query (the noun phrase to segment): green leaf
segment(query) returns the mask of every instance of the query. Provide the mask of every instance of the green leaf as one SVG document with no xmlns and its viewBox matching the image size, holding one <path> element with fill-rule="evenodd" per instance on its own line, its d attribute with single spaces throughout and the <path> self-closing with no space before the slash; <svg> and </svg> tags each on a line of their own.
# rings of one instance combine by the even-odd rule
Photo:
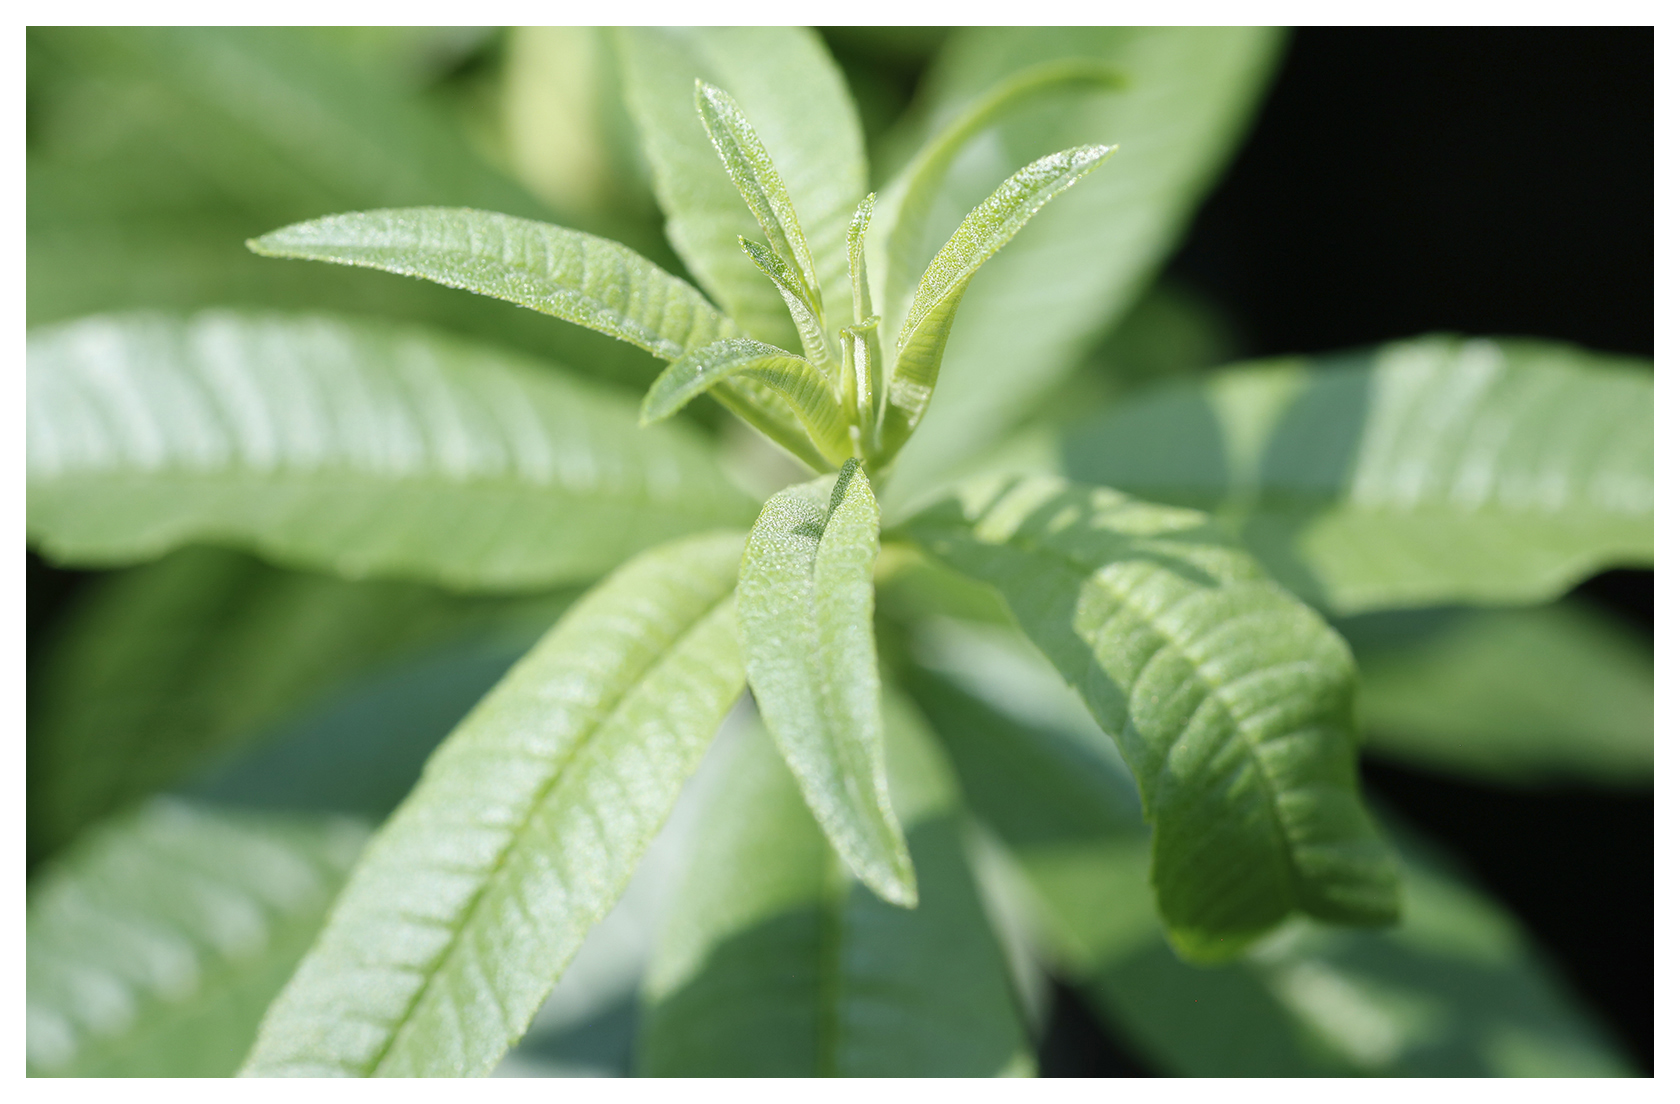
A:
<svg viewBox="0 0 1680 1104">
<path fill-rule="evenodd" d="M 639 1038 L 638 1073 L 654 1076 L 977 1076 L 1029 1072 L 1033 1066 L 1004 963 L 967 867 L 949 769 L 912 711 L 890 697 L 887 718 L 895 800 L 903 811 L 923 890 L 916 910 L 897 909 L 847 877 L 769 739 L 755 725 L 732 750 L 728 780 L 705 811 L 692 861 L 677 894 L 644 984 L 645 1018 Z"/>
<path fill-rule="evenodd" d="M 1366 615 L 1339 624 L 1353 646 L 1361 671 L 1360 712 L 1368 733 L 1367 746 L 1383 756 L 1505 784 L 1578 781 L 1649 786 L 1653 771 L 1654 668 L 1651 647 L 1617 622 L 1583 603 L 1567 602 L 1538 608 L 1410 611 Z"/>
<path fill-rule="evenodd" d="M 676 29 L 628 28 L 617 31 L 627 98 L 653 172 L 655 192 L 668 220 L 667 233 L 690 272 L 751 338 L 790 348 L 795 336 L 779 298 L 737 246 L 738 237 L 756 235 L 760 228 L 730 179 L 695 112 L 695 80 L 723 89 L 737 102 L 778 170 L 808 241 L 815 282 L 833 298 L 847 285 L 846 232 L 867 178 L 861 130 L 843 77 L 818 36 L 807 29 L 737 27 Z"/>
<path fill-rule="evenodd" d="M 1062 459 L 1069 476 L 1219 513 L 1277 578 L 1309 600 L 1338 613 L 1442 603 L 1529 603 L 1555 597 L 1585 575 L 1611 565 L 1652 563 L 1653 469 L 1652 381 L 1648 364 L 1543 342 L 1426 337 L 1359 353 L 1239 366 L 1200 383 L 1166 387 L 1123 404 L 1067 436 Z"/>
<path fill-rule="evenodd" d="M 323 49 L 316 32 L 301 28 L 243 27 L 50 28 L 35 37 L 80 68 L 119 86 L 118 95 L 158 126 L 162 147 L 248 205 L 283 219 L 357 205 L 462 204 L 535 216 L 542 209 L 528 193 L 488 167 L 434 105 L 377 65 L 348 64 L 337 50 Z"/>
<path fill-rule="evenodd" d="M 1090 89 L 1116 91 L 1125 88 L 1125 75 L 1111 63 L 1099 60 L 1072 58 L 1033 65 L 1003 79 L 924 145 L 909 165 L 895 177 L 885 191 L 881 205 L 881 225 L 885 231 L 882 314 L 889 322 L 888 332 L 895 334 L 911 303 L 917 271 L 926 263 L 922 243 L 929 237 L 928 219 L 947 171 L 970 142 L 1022 104 L 1049 93 Z"/>
<path fill-rule="evenodd" d="M 507 301 L 607 334 L 669 361 L 733 332 L 733 327 L 693 287 L 616 242 L 550 224 L 464 208 L 420 207 L 341 214 L 285 227 L 247 243 L 253 251 L 265 256 L 326 261 L 413 276 Z"/>
<path fill-rule="evenodd" d="M 91 584 L 62 622 L 50 647 L 33 660 L 30 726 L 30 843 L 32 853 L 49 852 L 94 820 L 144 795 L 177 783 L 208 760 L 255 740 L 286 718 L 373 670 L 456 636 L 482 632 L 524 606 L 554 607 L 555 601 L 465 599 L 406 582 L 358 582 L 279 570 L 235 552 L 193 547 Z"/>
<path fill-rule="evenodd" d="M 646 425 L 668 418 L 699 394 L 733 377 L 743 376 L 756 380 L 785 398 L 797 415 L 811 441 L 823 450 L 821 454 L 837 465 L 847 456 L 850 443 L 845 434 L 840 408 L 827 381 L 810 361 L 784 350 L 747 339 L 725 339 L 688 354 L 669 365 L 649 390 L 642 404 L 641 424 Z"/>
<path fill-rule="evenodd" d="M 1399 903 L 1393 862 L 1359 800 L 1353 727 L 1354 665 L 1346 644 L 1315 615 L 1266 578 L 1249 557 L 1228 543 L 1206 515 L 1139 502 L 1112 491 L 1038 477 L 976 484 L 906 523 L 909 536 L 938 560 L 999 589 L 1025 633 L 1079 692 L 1099 724 L 1115 738 L 1137 778 L 1154 831 L 1152 879 L 1159 907 L 1180 952 L 1200 960 L 1228 959 L 1295 910 L 1338 923 L 1392 923 Z"/>
<path fill-rule="evenodd" d="M 248 1049 L 263 1011 L 313 939 L 337 890 L 367 835 L 363 826 L 340 818 L 226 812 L 173 799 L 159 799 L 104 825 L 31 881 L 27 919 L 27 1054 L 29 1075 L 108 1076 L 230 1076 Z"/>
<path fill-rule="evenodd" d="M 739 606 L 742 648 L 749 682 L 766 723 L 816 817 L 836 849 L 862 881 L 888 901 L 910 908 L 916 904 L 915 875 L 889 795 L 881 717 L 881 685 L 873 631 L 873 566 L 879 550 L 879 517 L 874 495 L 856 460 L 848 460 L 838 475 L 787 489 L 770 499 L 753 528 L 741 565 Z"/>
<path fill-rule="evenodd" d="M 765 277 L 769 279 L 781 295 L 798 331 L 801 346 L 807 358 L 826 374 L 832 372 L 831 359 L 820 313 L 799 286 L 799 276 L 778 256 L 758 243 L 742 237 L 738 244 Z"/>
<path fill-rule="evenodd" d="M 187 541 L 210 540 L 248 547 L 282 562 L 354 575 L 417 576 L 461 588 L 529 588 L 594 577 L 638 549 L 687 532 L 745 521 L 751 502 L 724 479 L 699 440 L 674 426 L 638 431 L 634 402 L 568 378 L 551 367 L 418 331 L 327 318 L 205 312 L 183 321 L 151 316 L 97 318 L 32 333 L 28 350 L 29 533 L 46 555 L 69 563 L 106 565 L 153 557 Z"/>
<path fill-rule="evenodd" d="M 973 283 L 941 368 L 941 398 L 897 462 L 894 489 L 884 504 L 891 516 L 915 493 L 965 459 L 986 452 L 998 434 L 1032 410 L 1035 400 L 1080 361 L 1099 334 L 1119 321 L 1176 243 L 1196 204 L 1240 139 L 1282 43 L 1279 31 L 1263 28 L 992 27 L 959 29 L 951 35 L 918 95 L 926 105 L 926 133 L 932 136 L 1009 78 L 1046 63 L 1083 59 L 1109 65 L 1127 74 L 1127 92 L 1048 96 L 1021 105 L 964 150 L 943 178 L 911 276 L 935 252 L 950 228 L 1014 169 L 1059 149 L 1095 142 L 1120 148 L 1109 164 L 1045 211 Z"/>
<path fill-rule="evenodd" d="M 695 107 L 725 169 L 765 235 L 775 256 L 795 275 L 797 293 L 821 325 L 822 297 L 809 247 L 799 225 L 797 215 L 782 180 L 762 142 L 733 99 L 721 89 L 697 79 L 695 89 Z"/>
<path fill-rule="evenodd" d="M 744 684 L 735 639 L 732 594 L 741 538 L 723 534 L 664 546 L 635 559 L 585 596 L 476 708 L 432 757 L 418 786 L 370 844 L 318 942 L 271 1009 L 243 1071 L 246 1075 L 469 1075 L 487 1072 L 524 1031 L 588 931 L 611 907 Z"/>
<path fill-rule="evenodd" d="M 1068 693 L 1016 639 L 965 629 L 940 634 L 918 653 L 937 670 L 921 669 L 909 684 L 960 775 L 968 805 L 1009 849 L 1041 931 L 1042 949 L 1063 975 L 1079 983 L 1127 1046 L 1164 1073 L 1188 1076 L 1422 1075 L 1427 1076 L 1599 1075 L 1631 1072 L 1629 1064 L 1529 945 L 1514 919 L 1404 835 L 1406 911 L 1400 925 L 1384 932 L 1364 932 L 1297 921 L 1229 965 L 1213 969 L 1186 966 L 1172 954 L 1146 901 L 1147 832 L 1119 757 L 1089 739 L 1089 719 L 1066 719 Z"/>
<path fill-rule="evenodd" d="M 893 456 L 919 424 L 932 394 L 956 311 L 972 277 L 1046 204 L 1107 159 L 1117 147 L 1083 146 L 1047 156 L 1017 171 L 967 217 L 923 273 L 896 342 L 896 354 L 886 387 L 887 404 L 882 435 L 886 456 Z"/>
<path fill-rule="evenodd" d="M 564 228 L 482 211 L 418 208 L 399 211 L 363 212 L 326 218 L 276 231 L 247 244 L 263 255 L 325 260 L 411 275 L 501 299 L 570 321 L 673 360 L 738 331 L 696 290 L 621 244 Z M 821 466 L 821 460 L 805 442 L 796 417 L 778 397 L 750 380 L 724 382 L 714 393 L 724 405 L 798 457 Z"/>
</svg>

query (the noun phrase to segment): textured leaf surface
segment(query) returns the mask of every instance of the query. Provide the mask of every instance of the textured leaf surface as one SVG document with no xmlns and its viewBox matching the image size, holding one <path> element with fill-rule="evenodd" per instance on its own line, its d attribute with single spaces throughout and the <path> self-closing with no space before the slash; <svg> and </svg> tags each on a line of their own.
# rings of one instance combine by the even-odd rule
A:
<svg viewBox="0 0 1680 1104">
<path fill-rule="evenodd" d="M 1367 932 L 1297 921 L 1231 964 L 1211 969 L 1184 965 L 1169 950 L 1150 907 L 1146 876 L 1147 833 L 1124 766 L 1054 674 L 1016 635 L 965 629 L 944 632 L 919 652 L 929 664 L 909 684 L 960 775 L 967 804 L 1008 847 L 1041 922 L 1042 952 L 1085 988 L 1094 1007 L 1133 1051 L 1162 1073 L 1189 1076 L 1586 1076 L 1632 1073 L 1628 1062 L 1533 950 L 1512 917 L 1402 834 L 1406 905 L 1401 924 L 1384 932 Z"/>
<path fill-rule="evenodd" d="M 1074 58 L 1034 65 L 1008 77 L 988 91 L 929 140 L 883 192 L 881 219 L 887 241 L 878 253 L 884 258 L 883 318 L 888 319 L 889 333 L 895 333 L 909 308 L 924 259 L 923 242 L 929 237 L 928 218 L 949 169 L 968 143 L 1026 101 L 1055 92 L 1094 88 L 1114 90 L 1125 87 L 1124 75 L 1110 63 Z"/>
<path fill-rule="evenodd" d="M 728 785 L 717 792 L 702 821 L 689 871 L 678 889 L 644 986 L 647 1012 L 639 1041 L 638 1072 L 658 1076 L 981 1076 L 1030 1071 L 1031 1061 L 1006 971 L 964 858 L 949 770 L 912 711 L 890 698 L 887 712 L 894 795 L 904 813 L 923 891 L 916 910 L 897 909 L 847 877 L 768 737 L 755 727 L 734 750 Z"/>
<path fill-rule="evenodd" d="M 1046 156 L 1017 171 L 964 219 L 953 236 L 934 257 L 919 282 L 896 340 L 896 355 L 887 386 L 888 405 L 883 430 L 884 445 L 890 456 L 919 424 L 932 393 L 957 309 L 968 285 L 981 266 L 1014 237 L 1041 208 L 1110 157 L 1115 147 L 1083 146 Z"/>
<path fill-rule="evenodd" d="M 588 931 L 610 908 L 744 684 L 735 641 L 732 595 L 741 539 L 721 536 L 692 539 L 645 553 L 587 594 L 467 718 L 430 760 L 419 785 L 371 843 L 320 938 L 268 1015 L 243 1073 L 251 1075 L 465 1075 L 486 1073 L 522 1034 Z"/>
<path fill-rule="evenodd" d="M 881 685 L 873 631 L 873 566 L 879 550 L 878 509 L 867 479 L 855 461 L 849 461 L 836 478 L 818 480 L 780 492 L 767 503 L 748 540 L 740 577 L 740 624 L 747 675 L 766 724 L 792 770 L 816 818 L 853 871 L 885 899 L 911 908 L 916 900 L 915 877 L 888 791 L 881 714 Z"/>
<path fill-rule="evenodd" d="M 695 106 L 726 171 L 758 223 L 775 255 L 794 273 L 800 297 L 820 315 L 822 300 L 812 257 L 787 190 L 766 149 L 736 103 L 723 90 L 701 82 L 696 85 Z"/>
<path fill-rule="evenodd" d="M 845 459 L 849 444 L 841 418 L 841 410 L 826 379 L 808 360 L 776 347 L 741 337 L 715 342 L 672 363 L 654 383 L 644 398 L 641 417 L 643 425 L 664 419 L 679 410 L 694 397 L 735 377 L 749 378 L 780 394 L 794 411 L 812 442 L 837 464 Z"/>
<path fill-rule="evenodd" d="M 232 551 L 192 548 L 93 584 L 47 652 L 39 657 L 30 714 L 31 850 L 51 850 L 95 819 L 136 798 L 175 783 L 210 759 L 256 738 L 285 718 L 372 670 L 456 635 L 481 630 L 524 602 L 460 598 L 407 582 L 358 582 L 276 569 Z"/>
<path fill-rule="evenodd" d="M 827 300 L 847 302 L 846 231 L 867 179 L 861 132 L 844 79 L 817 34 L 806 29 L 743 27 L 671 29 L 627 28 L 618 32 L 626 95 L 641 136 L 672 243 L 700 283 L 753 338 L 790 348 L 795 336 L 778 293 L 739 250 L 738 237 L 758 238 L 762 230 L 729 178 L 695 110 L 695 80 L 701 79 L 726 91 L 740 107 L 778 170 L 808 243 L 815 274 Z"/>
<path fill-rule="evenodd" d="M 1367 615 L 1339 623 L 1354 649 L 1361 671 L 1360 711 L 1369 747 L 1384 756 L 1503 783 L 1540 783 L 1572 780 L 1648 786 L 1653 775 L 1654 675 L 1652 648 L 1617 621 L 1582 603 L 1567 602 L 1545 607 L 1517 609 L 1399 611 Z"/>
<path fill-rule="evenodd" d="M 1218 511 L 1275 576 L 1307 599 L 1337 612 L 1457 602 L 1524 603 L 1553 597 L 1593 570 L 1616 564 L 1649 564 L 1652 556 L 1653 466 L 1652 382 L 1647 364 L 1548 343 L 1431 337 L 1313 361 L 1289 360 L 1231 369 L 1203 383 L 1171 386 L 1140 396 L 1070 434 L 1063 450 L 1067 474 L 1151 498 Z"/>
<path fill-rule="evenodd" d="M 254 252 L 273 257 L 327 261 L 413 276 L 504 300 L 596 330 L 670 360 L 733 332 L 733 328 L 695 288 L 617 242 L 546 223 L 465 208 L 420 207 L 341 214 L 281 228 L 249 243 Z"/>
<path fill-rule="evenodd" d="M 745 521 L 752 503 L 725 480 L 700 442 L 676 426 L 637 430 L 634 402 L 570 379 L 549 367 L 416 331 L 330 319 L 208 312 L 183 320 L 141 315 L 93 319 L 33 333 L 28 352 L 29 529 L 31 538 L 50 557 L 80 564 L 111 564 L 151 557 L 194 539 L 243 545 L 285 562 L 351 574 L 418 576 L 462 588 L 526 588 L 597 576 L 640 548 L 690 531 Z"/>
<path fill-rule="evenodd" d="M 1346 645 L 1314 614 L 1264 577 L 1251 558 L 1225 541 L 1206 515 L 1138 502 L 1112 491 L 1039 478 L 972 483 L 960 497 L 934 507 L 907 523 L 909 535 L 935 558 L 999 589 L 1025 632 L 1081 695 L 1100 725 L 1115 738 L 1136 776 L 1154 831 L 1152 880 L 1161 911 L 1180 951 L 1197 959 L 1227 959 L 1294 910 L 1341 923 L 1391 923 L 1397 907 L 1396 870 L 1358 798 L 1352 709 L 1356 674 Z"/>
<path fill-rule="evenodd" d="M 936 133 L 1000 83 L 1031 67 L 1075 58 L 1103 62 L 1127 74 L 1126 91 L 1057 96 L 1029 102 L 971 143 L 952 165 L 928 217 L 920 257 L 932 257 L 947 233 L 1010 172 L 1055 150 L 1096 142 L 1120 148 L 1104 168 L 1050 206 L 974 279 L 940 371 L 940 399 L 898 461 L 889 516 L 921 487 L 975 454 L 1031 409 L 1035 399 L 1074 367 L 1103 329 L 1115 324 L 1145 288 L 1241 135 L 1272 67 L 1282 36 L 1271 28 L 1195 27 L 966 27 L 953 32 L 925 81 L 928 133 Z"/>
<path fill-rule="evenodd" d="M 311 941 L 366 836 L 366 829 L 349 820 L 229 812 L 172 799 L 160 799 L 103 826 L 31 882 L 27 922 L 27 1053 L 30 1074 L 82 1076 L 231 1076 L 249 1047 L 261 1015 Z"/>
</svg>

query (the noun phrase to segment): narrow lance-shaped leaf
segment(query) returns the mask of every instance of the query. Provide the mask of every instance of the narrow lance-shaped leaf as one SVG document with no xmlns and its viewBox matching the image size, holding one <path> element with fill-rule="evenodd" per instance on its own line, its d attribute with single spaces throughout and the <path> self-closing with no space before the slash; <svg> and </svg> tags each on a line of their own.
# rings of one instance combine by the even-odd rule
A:
<svg viewBox="0 0 1680 1104">
<path fill-rule="evenodd" d="M 262 255 L 327 261 L 414 276 L 504 300 L 566 320 L 629 343 L 665 359 L 674 359 L 739 331 L 694 288 L 621 244 L 574 230 L 493 213 L 463 209 L 415 208 L 338 215 L 277 230 L 247 244 Z M 801 459 L 813 460 L 793 415 L 775 395 L 744 379 L 722 385 L 716 396 L 731 410 Z"/>
<path fill-rule="evenodd" d="M 227 811 L 174 799 L 158 799 L 102 825 L 31 881 L 27 918 L 27 1061 L 30 1075 L 229 1077 L 247 1052 L 264 1011 L 312 940 L 368 833 L 362 824 L 342 818 Z"/>
<path fill-rule="evenodd" d="M 807 240 L 817 284 L 845 302 L 847 224 L 867 184 L 862 132 L 843 76 L 817 34 L 809 29 L 734 27 L 726 28 L 624 28 L 617 31 L 626 98 L 640 135 L 671 242 L 699 283 L 752 338 L 789 348 L 796 340 L 780 299 L 736 245 L 739 236 L 756 236 L 761 230 L 727 175 L 694 109 L 695 79 L 725 89 L 738 104 L 777 167 Z"/>
<path fill-rule="evenodd" d="M 1170 385 L 1141 396 L 1068 433 L 1061 452 L 1069 476 L 1219 513 L 1280 582 L 1336 613 L 1425 604 L 1534 602 L 1552 597 L 1602 566 L 1650 564 L 1653 545 L 1653 392 L 1649 363 L 1546 342 L 1426 337 L 1361 352 L 1235 367 L 1198 383 Z"/>
<path fill-rule="evenodd" d="M 765 234 L 772 250 L 795 276 L 795 291 L 820 322 L 823 309 L 821 292 L 808 244 L 799 226 L 797 214 L 772 159 L 736 103 L 723 90 L 696 79 L 695 104 L 707 132 L 730 177 Z"/>
<path fill-rule="evenodd" d="M 952 226 L 1016 167 L 1070 145 L 1099 142 L 1120 148 L 1109 163 L 1036 217 L 1033 224 L 985 267 L 964 295 L 964 322 L 954 330 L 940 369 L 940 398 L 896 461 L 893 487 L 882 506 L 891 515 L 966 457 L 981 454 L 1087 354 L 1100 332 L 1118 323 L 1174 244 L 1199 199 L 1244 132 L 1284 38 L 1274 27 L 1089 27 L 962 27 L 950 34 L 924 89 L 930 135 L 999 85 L 1032 66 L 1069 59 L 1103 61 L 1126 73 L 1125 93 L 1041 96 L 1019 105 L 968 146 L 941 179 L 929 228 Z M 913 277 L 943 238 L 930 239 L 906 275 Z M 879 309 L 893 325 L 904 308 Z"/>
<path fill-rule="evenodd" d="M 617 242 L 550 224 L 467 208 L 420 207 L 341 214 L 285 227 L 247 243 L 253 251 L 265 256 L 326 261 L 413 276 L 507 301 L 581 325 L 635 345 L 668 360 L 734 332 L 732 325 L 694 288 Z"/>
<path fill-rule="evenodd" d="M 929 218 L 947 170 L 969 142 L 1010 112 L 1046 94 L 1086 89 L 1116 91 L 1127 87 L 1124 73 L 1110 61 L 1086 58 L 1065 58 L 1032 65 L 1000 82 L 932 137 L 887 188 L 881 203 L 881 227 L 886 231 L 882 271 L 884 282 L 881 309 L 891 333 L 896 333 L 908 310 L 915 287 L 915 275 L 933 244 L 927 243 Z"/>
<path fill-rule="evenodd" d="M 727 481 L 700 440 L 676 425 L 637 430 L 635 402 L 532 361 L 415 330 L 326 318 L 207 312 L 186 320 L 146 316 L 99 318 L 35 332 L 30 339 L 28 383 L 29 533 L 46 555 L 64 562 L 106 565 L 147 558 L 193 540 L 246 546 L 283 562 L 354 576 L 372 574 L 418 577 L 460 588 L 527 588 L 596 577 L 636 550 L 687 532 L 745 522 L 752 502 Z"/>
<path fill-rule="evenodd" d="M 740 568 L 741 639 L 747 674 L 762 715 L 820 824 L 850 868 L 881 897 L 908 908 L 916 902 L 915 880 L 902 832 L 890 801 L 883 746 L 880 678 L 873 634 L 873 566 L 879 549 L 878 510 L 866 476 L 856 460 L 848 460 L 837 476 L 790 488 L 770 498 L 753 529 Z"/>
<path fill-rule="evenodd" d="M 999 251 L 1042 207 L 1108 158 L 1115 146 L 1083 146 L 1047 156 L 1018 171 L 967 217 L 923 273 L 896 342 L 896 354 L 886 387 L 886 403 L 881 444 L 887 458 L 895 454 L 920 422 L 933 390 L 958 305 L 969 282 L 986 261 Z"/>
<path fill-rule="evenodd" d="M 802 293 L 797 283 L 798 277 L 781 258 L 758 243 L 743 237 L 739 241 L 742 250 L 777 289 L 781 295 L 795 324 L 803 350 L 807 358 L 826 374 L 832 371 L 830 354 L 821 316 Z"/>
<path fill-rule="evenodd" d="M 867 268 L 867 235 L 875 207 L 875 193 L 870 193 L 860 202 L 848 231 L 848 273 L 852 291 L 853 323 L 855 327 L 864 327 L 863 338 L 870 368 L 868 392 L 872 403 L 867 421 L 873 437 L 878 438 L 884 379 L 882 375 L 885 366 L 880 338 L 881 320 L 873 308 Z"/>
<path fill-rule="evenodd" d="M 317 944 L 271 1009 L 244 1070 L 247 1075 L 465 1075 L 485 1073 L 522 1034 L 591 926 L 610 909 L 743 685 L 731 599 L 741 539 L 727 534 L 693 539 L 644 553 L 585 596 L 502 681 L 435 753 L 415 790 L 377 835 L 355 871 Z"/>
<path fill-rule="evenodd" d="M 741 337 L 715 342 L 672 363 L 654 382 L 643 401 L 641 419 L 643 426 L 668 418 L 697 396 L 732 378 L 747 376 L 784 397 L 823 456 L 838 466 L 849 454 L 839 406 L 826 379 L 811 362 L 785 350 Z"/>
<path fill-rule="evenodd" d="M 179 782 L 217 756 L 263 735 L 277 723 L 378 666 L 488 625 L 498 614 L 527 604 L 524 600 L 463 598 L 411 583 L 348 580 L 276 569 L 233 551 L 190 547 L 150 564 L 97 580 L 78 599 L 49 650 L 34 658 L 30 724 L 30 840 L 32 852 L 52 850 L 94 820 L 136 799 Z"/>
<path fill-rule="evenodd" d="M 850 878 L 813 819 L 771 740 L 756 726 L 743 732 L 729 762 L 729 781 L 704 812 L 693 858 L 678 889 L 644 982 L 645 1013 L 638 1041 L 637 1072 L 653 1076 L 980 1076 L 1032 1072 L 1030 1052 L 1004 963 L 965 860 L 956 789 L 941 755 L 910 707 L 889 696 L 886 717 L 894 799 L 904 816 L 923 891 L 916 910 L 896 909 Z"/>
<path fill-rule="evenodd" d="M 1426 1076 L 1605 1075 L 1629 1072 L 1626 1060 L 1529 946 L 1514 918 L 1435 859 L 1421 843 L 1396 832 L 1406 871 L 1406 914 L 1395 928 L 1374 933 L 1296 920 L 1236 961 L 1212 970 L 1183 964 L 1170 951 L 1148 904 L 1146 865 L 1148 834 L 1118 755 L 1089 742 L 1084 724 L 1061 719 L 1066 690 L 1020 642 L 962 628 L 917 651 L 939 672 L 919 671 L 910 684 L 962 780 L 967 805 L 1008 849 L 1044 940 L 1040 950 L 1123 1039 L 1164 1073 L 1187 1076 L 1421 1075 Z"/>
<path fill-rule="evenodd" d="M 1354 666 L 1346 645 L 1314 614 L 1265 577 L 1249 557 L 1229 544 L 1204 514 L 1140 503 L 1108 490 L 1037 478 L 977 484 L 906 523 L 911 537 L 936 558 L 999 589 L 1025 632 L 1081 695 L 1099 724 L 1116 739 L 1135 775 L 1154 830 L 1152 879 L 1162 915 L 1180 952 L 1203 961 L 1229 958 L 1294 910 L 1338 923 L 1379 924 L 1393 921 L 1398 906 L 1396 868 L 1359 800 L 1353 726 Z"/>
</svg>

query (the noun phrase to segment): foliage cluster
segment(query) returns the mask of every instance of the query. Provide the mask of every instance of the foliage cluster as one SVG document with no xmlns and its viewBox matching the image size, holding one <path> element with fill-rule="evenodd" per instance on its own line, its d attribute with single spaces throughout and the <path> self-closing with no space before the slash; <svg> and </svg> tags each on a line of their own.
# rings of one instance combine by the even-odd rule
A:
<svg viewBox="0 0 1680 1104">
<path fill-rule="evenodd" d="M 1423 842 L 1368 810 L 1357 785 L 1359 741 L 1444 769 L 1509 780 L 1650 778 L 1650 657 L 1559 595 L 1595 569 L 1652 559 L 1651 367 L 1544 341 L 1432 335 L 1347 354 L 1226 366 L 1210 308 L 1151 280 L 1264 92 L 1282 39 L 1261 30 L 1098 29 L 875 33 L 854 48 L 936 53 L 915 104 L 900 114 L 809 31 L 521 30 L 488 43 L 435 32 L 119 29 L 31 33 L 27 524 L 32 548 L 57 565 L 115 569 L 89 589 L 31 675 L 28 1059 L 35 1074 L 466 1074 L 603 1070 L 663 1074 L 1030 1075 L 1049 975 L 1084 986 L 1118 1035 L 1166 1071 L 1189 1073 L 1625 1073 L 1627 1063 L 1550 975 L 1513 921 Z"/>
</svg>

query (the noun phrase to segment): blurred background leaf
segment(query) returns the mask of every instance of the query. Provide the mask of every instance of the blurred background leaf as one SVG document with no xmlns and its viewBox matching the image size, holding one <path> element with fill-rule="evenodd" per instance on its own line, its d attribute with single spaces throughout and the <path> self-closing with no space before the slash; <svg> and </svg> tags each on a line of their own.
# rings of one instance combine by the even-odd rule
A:
<svg viewBox="0 0 1680 1104">
<path fill-rule="evenodd" d="M 343 818 L 252 814 L 172 799 L 158 799 L 101 826 L 31 882 L 27 918 L 27 1050 L 30 1075 L 88 1076 L 230 1076 L 243 1058 L 259 1020 L 309 944 L 368 833 L 365 824 Z"/>
</svg>

